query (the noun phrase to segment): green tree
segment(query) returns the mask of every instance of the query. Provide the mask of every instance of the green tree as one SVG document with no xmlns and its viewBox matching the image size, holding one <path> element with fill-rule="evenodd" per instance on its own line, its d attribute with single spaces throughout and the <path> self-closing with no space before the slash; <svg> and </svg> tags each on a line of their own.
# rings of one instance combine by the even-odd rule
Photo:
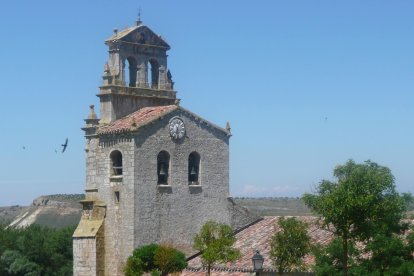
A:
<svg viewBox="0 0 414 276">
<path fill-rule="evenodd" d="M 271 246 L 270 255 L 274 266 L 277 267 L 279 273 L 289 272 L 303 268 L 303 257 L 310 252 L 310 238 L 307 232 L 307 224 L 298 220 L 295 217 L 287 218 L 282 217 L 278 219 L 278 223 L 280 230 L 271 237 Z"/>
<path fill-rule="evenodd" d="M 41 226 L 34 224 L 25 228 L 17 228 L 0 226 L 0 256 L 2 259 L 0 267 L 0 275 L 72 275 L 72 235 L 75 227 L 56 229 Z"/>
<path fill-rule="evenodd" d="M 23 255 L 19 252 L 15 250 L 7 250 L 3 252 L 0 258 L 0 267 L 2 267 L 3 271 L 2 275 L 16 275 L 35 276 L 39 276 L 41 275 L 40 271 L 40 267 L 35 263 L 30 261 Z"/>
<path fill-rule="evenodd" d="M 207 221 L 202 227 L 200 231 L 194 238 L 194 249 L 201 251 L 201 257 L 203 265 L 207 267 L 207 275 L 210 275 L 210 271 L 212 266 L 217 263 L 224 263 L 236 260 L 240 257 L 240 251 L 232 247 L 236 239 L 230 226 L 225 224 L 221 224 L 213 221 Z"/>
<path fill-rule="evenodd" d="M 159 245 L 155 244 L 150 244 L 140 247 L 136 248 L 133 253 L 128 259 L 124 269 L 125 274 L 128 271 L 132 273 L 137 273 L 137 275 L 141 275 L 137 272 L 149 272 L 157 268 L 154 262 L 156 250 L 158 249 Z M 134 274 L 127 274 L 130 275 L 136 275 Z"/>
<path fill-rule="evenodd" d="M 133 255 L 128 258 L 123 270 L 125 275 L 126 276 L 139 276 L 143 275 L 144 271 L 143 270 L 143 264 L 140 258 L 134 257 Z"/>
<path fill-rule="evenodd" d="M 170 246 L 164 245 L 151 244 L 144 246 L 140 247 L 134 250 L 132 255 L 128 258 L 125 266 L 124 267 L 124 272 L 126 276 L 137 276 L 141 275 L 145 272 L 149 272 L 153 275 L 160 275 L 164 276 L 170 273 L 181 271 L 187 266 L 185 255 L 180 251 Z"/>
<path fill-rule="evenodd" d="M 342 273 L 343 263 L 343 244 L 342 239 L 337 237 L 332 240 L 327 246 L 321 248 L 316 246 L 313 249 L 315 257 L 315 264 L 314 271 L 316 275 L 321 276 L 330 276 L 339 275 Z M 360 252 L 355 248 L 355 244 L 351 241 L 348 246 L 349 263 L 351 267 L 354 267 L 360 254 Z M 352 275 L 363 275 L 365 274 L 358 273 L 354 274 L 350 273 Z"/>
<path fill-rule="evenodd" d="M 406 210 L 409 211 L 413 211 L 414 209 L 414 196 L 410 193 L 402 193 L 402 197 L 406 205 Z"/>
<path fill-rule="evenodd" d="M 401 236 L 395 235 L 388 235 L 380 234 L 374 237 L 366 246 L 365 251 L 370 253 L 371 257 L 367 259 L 364 259 L 361 265 L 368 273 L 375 273 L 379 275 L 383 275 L 387 274 L 392 275 L 414 275 L 414 265 L 413 252 L 414 250 L 412 240 L 414 234 L 412 233 L 407 237 L 407 241 L 404 241 Z"/>
<path fill-rule="evenodd" d="M 187 262 L 184 253 L 178 250 L 173 247 L 166 245 L 160 245 L 155 253 L 154 262 L 161 274 L 161 276 L 165 276 L 171 273 L 179 272 L 183 270 L 187 266 Z"/>
<path fill-rule="evenodd" d="M 324 227 L 333 232 L 335 236 L 341 238 L 342 244 L 342 271 L 343 275 L 348 275 L 349 261 L 349 244 L 355 240 L 366 241 L 378 233 L 388 234 L 393 232 L 397 232 L 401 230 L 400 219 L 402 218 L 405 205 L 403 200 L 395 190 L 394 178 L 389 169 L 368 160 L 362 164 L 357 164 L 351 160 L 345 164 L 336 167 L 333 174 L 337 181 L 333 182 L 326 180 L 321 181 L 316 191 L 316 194 L 305 194 L 303 197 L 304 202 L 315 212 L 323 216 Z"/>
</svg>

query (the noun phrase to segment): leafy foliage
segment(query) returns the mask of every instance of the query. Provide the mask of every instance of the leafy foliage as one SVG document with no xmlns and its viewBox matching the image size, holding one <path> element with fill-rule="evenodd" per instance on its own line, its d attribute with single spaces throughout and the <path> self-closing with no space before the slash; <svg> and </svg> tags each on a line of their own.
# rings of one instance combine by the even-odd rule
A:
<svg viewBox="0 0 414 276">
<path fill-rule="evenodd" d="M 151 244 L 144 246 L 140 247 L 134 250 L 132 255 L 128 259 L 126 264 L 124 268 L 124 272 L 126 276 L 137 276 L 141 275 L 145 272 L 149 272 L 153 275 L 159 276 L 160 275 L 164 276 L 170 273 L 178 272 L 183 270 L 187 265 L 186 259 L 184 253 L 181 252 L 170 246 L 164 245 Z"/>
<path fill-rule="evenodd" d="M 161 276 L 165 276 L 170 273 L 179 272 L 183 270 L 187 265 L 186 257 L 182 252 L 170 246 L 164 245 L 160 245 L 155 253 L 155 257 L 154 262 L 161 274 Z"/>
<path fill-rule="evenodd" d="M 406 244 L 399 236 L 395 235 L 388 236 L 382 235 L 378 235 L 371 240 L 364 249 L 360 251 L 355 248 L 354 243 L 350 243 L 349 252 L 349 275 L 414 275 L 414 262 L 412 254 L 414 247 L 409 237 Z M 342 269 L 343 266 L 342 259 L 343 250 L 341 238 L 336 238 L 325 248 L 320 250 L 316 250 L 315 255 L 316 259 L 315 268 L 316 275 L 326 276 L 343 274 Z M 360 254 L 365 252 L 370 254 L 370 258 L 362 258 Z"/>
<path fill-rule="evenodd" d="M 317 247 L 313 248 L 315 257 L 315 271 L 316 275 L 325 276 L 338 275 L 342 275 L 342 270 L 344 266 L 343 261 L 343 242 L 341 238 L 335 238 L 325 248 L 319 248 Z M 360 254 L 360 253 L 355 247 L 354 242 L 349 243 L 348 251 L 349 259 L 348 259 L 350 267 L 354 267 Z"/>
<path fill-rule="evenodd" d="M 403 198 L 395 191 L 394 178 L 389 169 L 368 160 L 362 164 L 357 164 L 351 160 L 344 165 L 337 166 L 334 171 L 337 182 L 323 180 L 317 188 L 316 194 L 304 194 L 303 199 L 310 208 L 324 217 L 324 226 L 329 230 L 333 232 L 336 237 L 340 238 L 342 245 L 342 255 L 340 263 L 343 274 L 347 275 L 348 269 L 351 265 L 349 259 L 352 243 L 356 241 L 363 241 L 367 242 L 377 235 L 388 235 L 401 232 L 404 228 L 399 222 L 403 216 L 405 208 L 405 204 Z"/>
<path fill-rule="evenodd" d="M 362 264 L 366 271 L 371 273 L 375 272 L 379 274 L 390 273 L 390 275 L 414 275 L 414 261 L 412 253 L 414 250 L 412 242 L 409 237 L 407 244 L 402 240 L 400 236 L 394 235 L 388 235 L 379 234 L 372 239 L 368 244 L 365 250 L 372 254 L 371 258 L 364 260 Z"/>
<path fill-rule="evenodd" d="M 240 257 L 240 251 L 232 247 L 236 239 L 230 226 L 225 224 L 221 224 L 213 221 L 207 221 L 202 227 L 199 233 L 195 236 L 194 241 L 194 249 L 201 251 L 201 257 L 203 265 L 207 266 L 207 274 L 210 275 L 210 271 L 212 266 L 216 263 L 224 263 L 234 261 Z"/>
<path fill-rule="evenodd" d="M 156 267 L 155 263 L 154 262 L 155 257 L 155 253 L 159 246 L 160 245 L 154 244 L 150 244 L 135 249 L 131 257 L 137 259 L 139 259 L 142 264 L 142 271 L 145 272 L 149 272 L 155 269 Z"/>
<path fill-rule="evenodd" d="M 408 211 L 414 211 L 414 196 L 410 193 L 402 193 L 402 197 L 406 205 L 407 212 Z"/>
<path fill-rule="evenodd" d="M 282 217 L 278 219 L 278 224 L 281 230 L 273 235 L 271 241 L 271 248 L 270 255 L 274 265 L 278 270 L 279 273 L 290 272 L 294 270 L 300 270 L 303 266 L 303 257 L 310 252 L 310 238 L 307 232 L 307 224 L 298 220 L 295 217 L 287 218 Z"/>
<path fill-rule="evenodd" d="M 58 229 L 47 228 L 34 224 L 26 228 L 16 228 L 0 226 L 0 275 L 72 275 L 72 236 L 74 227 Z"/>
<path fill-rule="evenodd" d="M 143 263 L 140 258 L 138 258 L 132 255 L 127 260 L 127 262 L 124 268 L 124 272 L 125 276 L 138 276 L 143 275 L 144 271 L 143 270 Z"/>
</svg>

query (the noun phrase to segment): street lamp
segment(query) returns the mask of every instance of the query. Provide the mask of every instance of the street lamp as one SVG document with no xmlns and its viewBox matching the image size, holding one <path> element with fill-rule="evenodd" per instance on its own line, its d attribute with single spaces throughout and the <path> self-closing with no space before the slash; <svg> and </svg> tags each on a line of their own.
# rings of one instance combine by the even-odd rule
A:
<svg viewBox="0 0 414 276">
<path fill-rule="evenodd" d="M 255 271 L 257 276 L 259 275 L 259 273 L 262 269 L 264 260 L 263 256 L 259 253 L 259 250 L 256 250 L 256 252 L 254 256 L 253 255 L 252 260 L 254 271 Z"/>
</svg>

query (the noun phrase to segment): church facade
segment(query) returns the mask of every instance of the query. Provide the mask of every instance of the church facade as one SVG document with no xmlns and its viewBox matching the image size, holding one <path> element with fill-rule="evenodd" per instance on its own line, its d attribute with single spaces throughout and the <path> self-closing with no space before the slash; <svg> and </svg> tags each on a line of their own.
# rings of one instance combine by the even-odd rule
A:
<svg viewBox="0 0 414 276">
<path fill-rule="evenodd" d="M 86 176 L 85 199 L 81 202 L 83 206 L 82 218 L 73 236 L 74 275 L 123 275 L 122 269 L 128 257 L 136 247 L 152 243 L 162 243 L 171 244 L 190 255 L 193 237 L 208 219 L 229 224 L 236 228 L 253 220 L 234 204 L 229 197 L 229 141 L 231 134 L 229 125 L 223 129 L 180 106 L 167 63 L 167 52 L 170 48 L 166 41 L 138 20 L 136 25 L 121 31 L 116 30 L 105 42 L 109 49 L 109 58 L 104 67 L 103 82 L 98 95 L 100 102 L 100 119 L 96 115 L 92 105 L 84 129 L 86 140 Z"/>
</svg>

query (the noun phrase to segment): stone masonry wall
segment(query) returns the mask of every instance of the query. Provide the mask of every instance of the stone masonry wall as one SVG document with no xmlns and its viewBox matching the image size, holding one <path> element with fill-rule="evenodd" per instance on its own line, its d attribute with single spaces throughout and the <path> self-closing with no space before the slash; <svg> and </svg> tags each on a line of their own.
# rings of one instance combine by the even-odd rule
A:
<svg viewBox="0 0 414 276">
<path fill-rule="evenodd" d="M 132 251 L 134 242 L 134 172 L 134 145 L 131 138 L 118 136 L 108 137 L 104 139 L 92 138 L 87 144 L 87 155 L 86 190 L 94 190 L 91 192 L 87 192 L 86 197 L 90 196 L 106 203 L 106 216 L 104 222 L 104 238 L 100 239 L 98 246 L 103 249 L 104 258 L 104 263 L 105 275 L 122 275 L 123 262 Z M 122 153 L 123 161 L 123 173 L 121 177 L 111 177 L 111 165 L 110 154 L 113 150 L 117 150 Z M 120 200 L 117 204 L 115 197 L 115 192 L 119 192 L 120 196 Z"/>
<path fill-rule="evenodd" d="M 171 243 L 187 253 L 192 253 L 191 246 L 193 237 L 199 230 L 204 222 L 210 219 L 230 224 L 231 216 L 228 208 L 229 184 L 229 163 L 228 136 L 223 132 L 214 128 L 185 112 L 178 110 L 140 129 L 134 136 L 118 135 L 90 139 L 87 145 L 87 165 L 86 186 L 87 194 L 106 203 L 106 215 L 104 223 L 104 249 L 105 275 L 123 275 L 122 270 L 127 258 L 136 247 L 153 242 Z M 157 154 L 164 149 L 170 154 L 169 182 L 170 186 L 164 187 L 157 186 Z M 194 151 L 200 153 L 200 186 L 188 186 L 188 155 Z M 180 116 L 186 125 L 186 137 L 183 141 L 176 142 L 171 139 L 168 129 L 169 120 L 174 116 Z M 123 158 L 123 177 L 110 177 L 110 153 L 114 150 L 120 150 Z M 115 198 L 115 192 L 119 192 L 120 199 L 118 204 Z"/>
<path fill-rule="evenodd" d="M 96 243 L 95 238 L 73 238 L 73 269 L 74 267 L 73 275 L 80 276 L 87 276 L 96 275 Z"/>
<path fill-rule="evenodd" d="M 205 124 L 205 123 L 185 112 L 177 110 L 154 123 L 140 129 L 135 138 L 136 147 L 135 162 L 135 235 L 134 248 L 152 242 L 162 242 L 172 244 L 188 253 L 192 253 L 191 245 L 194 236 L 205 222 L 210 219 L 223 223 L 231 224 L 231 218 L 228 207 L 229 185 L 229 161 L 228 136 L 223 132 Z M 164 149 L 170 154 L 169 181 L 167 187 L 157 185 L 157 154 Z M 188 182 L 188 157 L 193 150 L 200 154 L 200 173 L 198 186 L 190 186 Z M 170 136 L 168 128 L 169 120 L 175 116 L 179 116 L 184 122 L 186 129 L 186 137 L 181 141 L 175 142 Z"/>
</svg>

